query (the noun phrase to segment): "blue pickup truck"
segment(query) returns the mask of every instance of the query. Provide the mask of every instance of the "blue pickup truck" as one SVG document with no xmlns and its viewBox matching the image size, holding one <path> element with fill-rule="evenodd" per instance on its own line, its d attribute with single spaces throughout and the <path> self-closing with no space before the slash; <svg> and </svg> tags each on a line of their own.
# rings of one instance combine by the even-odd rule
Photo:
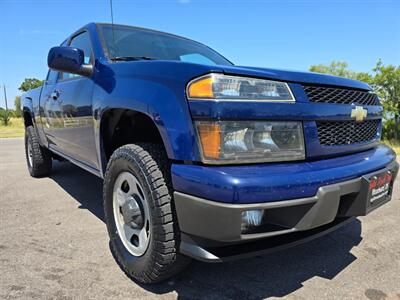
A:
<svg viewBox="0 0 400 300">
<path fill-rule="evenodd" d="M 119 265 L 132 278 L 145 283 L 161 281 L 181 271 L 192 258 L 210 262 L 220 262 L 269 252 L 301 243 L 329 232 L 349 222 L 354 216 L 363 216 L 389 201 L 398 169 L 395 152 L 380 143 L 382 120 L 382 107 L 378 98 L 364 82 L 320 74 L 238 66 L 203 44 L 181 37 L 148 29 L 119 25 L 90 23 L 74 33 L 59 46 L 50 49 L 48 56 L 49 71 L 43 86 L 22 95 L 27 165 L 33 178 L 50 175 L 53 160 L 68 161 L 104 179 L 103 197 L 105 217 L 112 251 Z"/>
</svg>

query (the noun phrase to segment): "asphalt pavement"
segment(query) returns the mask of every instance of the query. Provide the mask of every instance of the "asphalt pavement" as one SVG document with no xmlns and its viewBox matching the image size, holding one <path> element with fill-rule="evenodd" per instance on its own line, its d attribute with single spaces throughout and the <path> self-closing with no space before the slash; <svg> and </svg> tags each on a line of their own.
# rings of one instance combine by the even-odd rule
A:
<svg viewBox="0 0 400 300">
<path fill-rule="evenodd" d="M 400 180 L 397 179 L 392 201 L 369 215 L 355 220 L 344 228 L 309 243 L 266 256 L 221 264 L 210 264 L 195 262 L 184 272 L 177 277 L 161 284 L 146 286 L 140 285 L 127 278 L 115 262 L 110 251 L 101 203 L 102 180 L 68 163 L 55 163 L 52 175 L 48 178 L 34 179 L 29 176 L 26 166 L 22 139 L 0 139 L 0 299 L 263 299 L 271 297 L 285 297 L 292 299 L 400 299 Z"/>
</svg>

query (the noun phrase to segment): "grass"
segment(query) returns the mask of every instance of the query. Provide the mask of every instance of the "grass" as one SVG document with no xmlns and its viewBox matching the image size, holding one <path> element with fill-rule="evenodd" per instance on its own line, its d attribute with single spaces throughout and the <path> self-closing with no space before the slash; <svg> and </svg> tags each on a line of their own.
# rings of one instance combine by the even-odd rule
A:
<svg viewBox="0 0 400 300">
<path fill-rule="evenodd" d="M 0 124 L 0 138 L 4 138 L 23 137 L 24 135 L 24 130 L 23 119 L 21 118 L 11 118 L 10 123 L 7 127 L 2 124 Z"/>
</svg>

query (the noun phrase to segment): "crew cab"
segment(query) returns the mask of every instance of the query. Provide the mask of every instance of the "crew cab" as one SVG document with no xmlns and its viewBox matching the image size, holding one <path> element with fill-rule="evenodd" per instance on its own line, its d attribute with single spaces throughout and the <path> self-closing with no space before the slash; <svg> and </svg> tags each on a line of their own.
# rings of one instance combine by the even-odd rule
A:
<svg viewBox="0 0 400 300">
<path fill-rule="evenodd" d="M 132 278 L 145 283 L 161 281 L 181 271 L 192 258 L 210 262 L 220 262 L 265 253 L 304 242 L 333 230 L 351 221 L 353 217 L 366 215 L 389 201 L 398 169 L 395 152 L 380 143 L 383 110 L 379 99 L 367 83 L 323 74 L 238 66 L 205 45 L 182 37 L 147 29 L 121 25 L 90 23 L 74 33 L 58 46 L 50 49 L 48 56 L 48 74 L 43 86 L 22 95 L 27 165 L 32 177 L 48 176 L 51 172 L 53 160 L 69 161 L 104 180 L 103 196 L 105 217 L 112 251 L 121 268 Z"/>
</svg>

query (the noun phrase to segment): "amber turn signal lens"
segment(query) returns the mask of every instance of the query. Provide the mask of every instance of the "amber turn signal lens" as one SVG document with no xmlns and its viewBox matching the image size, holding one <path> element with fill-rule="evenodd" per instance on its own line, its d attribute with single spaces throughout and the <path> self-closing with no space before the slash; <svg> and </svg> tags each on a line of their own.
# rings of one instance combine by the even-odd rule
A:
<svg viewBox="0 0 400 300">
<path fill-rule="evenodd" d="M 211 124 L 197 123 L 197 128 L 200 139 L 201 144 L 204 157 L 209 158 L 218 159 L 220 155 L 221 139 L 221 129 L 219 124 Z"/>
<path fill-rule="evenodd" d="M 212 90 L 213 78 L 211 77 L 207 77 L 193 82 L 189 85 L 188 90 L 188 97 L 191 98 L 213 98 L 213 88 Z"/>
</svg>

